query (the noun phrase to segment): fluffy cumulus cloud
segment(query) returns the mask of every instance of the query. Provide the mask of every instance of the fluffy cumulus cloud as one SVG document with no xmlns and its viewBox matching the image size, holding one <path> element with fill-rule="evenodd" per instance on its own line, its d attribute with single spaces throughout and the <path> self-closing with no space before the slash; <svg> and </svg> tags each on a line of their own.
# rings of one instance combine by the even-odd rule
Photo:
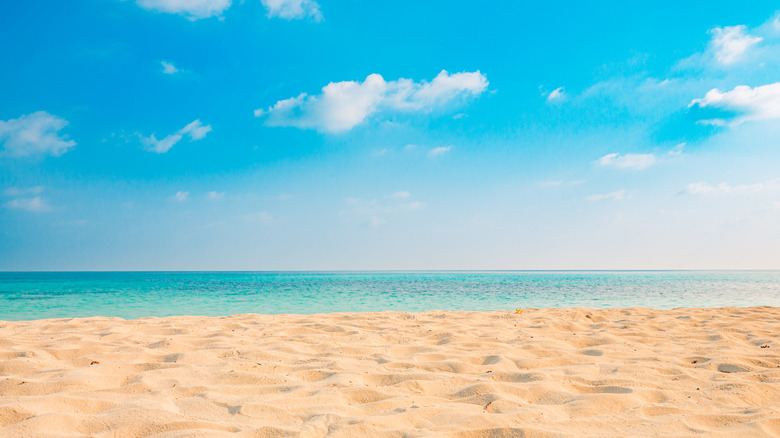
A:
<svg viewBox="0 0 780 438">
<path fill-rule="evenodd" d="M 322 21 L 323 18 L 320 9 L 320 5 L 316 2 L 312 0 L 261 0 L 263 5 L 267 10 L 268 17 L 277 17 L 289 20 L 307 18 L 317 21 Z"/>
<path fill-rule="evenodd" d="M 595 163 L 600 166 L 611 167 L 622 169 L 639 170 L 649 167 L 656 162 L 656 158 L 654 154 L 626 154 L 622 155 L 617 153 L 611 153 L 599 158 Z"/>
<path fill-rule="evenodd" d="M 591 201 L 617 200 L 624 200 L 630 198 L 626 190 L 621 189 L 610 193 L 602 194 L 597 194 L 591 195 L 586 197 L 586 200 Z"/>
<path fill-rule="evenodd" d="M 734 64 L 742 59 L 746 51 L 756 44 L 762 41 L 764 38 L 752 36 L 746 33 L 746 28 L 743 24 L 738 26 L 724 27 L 716 27 L 710 31 L 713 36 L 711 42 L 711 46 L 716 61 L 723 65 L 729 65 Z"/>
<path fill-rule="evenodd" d="M 714 185 L 704 182 L 690 183 L 682 193 L 693 195 L 727 195 L 750 194 L 773 192 L 780 192 L 780 179 L 773 180 L 752 184 L 732 185 L 728 183 L 722 183 Z"/>
<path fill-rule="evenodd" d="M 735 126 L 747 121 L 776 119 L 780 119 L 780 82 L 753 88 L 748 86 L 737 86 L 732 91 L 722 92 L 717 89 L 710 90 L 703 98 L 694 99 L 688 107 L 711 108 L 724 111 L 734 115 L 728 118 L 718 118 L 703 120 L 704 123 L 719 125 L 726 125 Z"/>
<path fill-rule="evenodd" d="M 478 71 L 449 74 L 443 71 L 431 81 L 416 82 L 408 79 L 387 82 L 380 74 L 371 74 L 363 82 L 351 81 L 334 82 L 322 87 L 322 94 L 310 96 L 304 93 L 290 99 L 282 100 L 265 110 L 255 110 L 255 117 L 265 117 L 266 126 L 281 126 L 302 128 L 334 133 L 348 131 L 376 113 L 386 111 L 427 112 L 437 109 L 447 108 L 470 96 L 478 96 L 488 88 L 487 78 Z"/>
<path fill-rule="evenodd" d="M 69 124 L 66 120 L 43 111 L 39 111 L 34 113 L 5 121 L 0 121 L 0 155 L 15 157 L 50 155 L 59 157 L 77 144 L 58 132 Z"/>
<path fill-rule="evenodd" d="M 183 15 L 191 20 L 202 19 L 217 16 L 221 16 L 231 5 L 231 0 L 136 0 L 137 5 L 145 9 L 159 12 Z"/>
<path fill-rule="evenodd" d="M 766 77 L 765 73 L 776 70 L 780 62 L 780 30 L 774 25 L 780 16 L 776 15 L 759 26 L 750 27 L 743 25 L 720 27 L 715 27 L 709 31 L 710 39 L 706 50 L 702 53 L 696 53 L 678 62 L 676 66 L 685 70 L 690 69 L 694 72 L 716 73 L 707 79 L 723 79 L 723 73 L 733 74 L 737 77 Z"/>
<path fill-rule="evenodd" d="M 142 137 L 141 140 L 146 150 L 157 153 L 165 153 L 181 140 L 185 137 L 189 137 L 191 142 L 205 137 L 212 129 L 210 125 L 203 125 L 199 120 L 195 120 L 175 133 L 158 140 L 154 134 L 148 137 Z"/>
</svg>

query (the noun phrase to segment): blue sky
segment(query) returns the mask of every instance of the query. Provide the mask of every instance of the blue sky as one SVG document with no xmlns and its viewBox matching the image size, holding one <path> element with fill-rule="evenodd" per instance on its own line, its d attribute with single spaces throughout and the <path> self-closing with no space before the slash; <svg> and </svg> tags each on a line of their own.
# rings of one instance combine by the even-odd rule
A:
<svg viewBox="0 0 780 438">
<path fill-rule="evenodd" d="M 0 16 L 3 67 L 0 71 L 0 270 L 245 270 L 382 269 L 779 269 L 780 257 L 780 12 L 768 2 L 558 2 L 549 4 L 444 2 L 375 2 L 312 0 L 34 0 L 4 4 Z"/>
</svg>

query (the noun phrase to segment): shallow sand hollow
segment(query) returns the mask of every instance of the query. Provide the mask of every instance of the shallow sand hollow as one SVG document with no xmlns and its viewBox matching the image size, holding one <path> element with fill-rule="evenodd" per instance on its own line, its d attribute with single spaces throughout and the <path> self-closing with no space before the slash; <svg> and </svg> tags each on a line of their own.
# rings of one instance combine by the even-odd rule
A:
<svg viewBox="0 0 780 438">
<path fill-rule="evenodd" d="M 519 437 L 648 436 L 780 437 L 780 308 L 748 308 L 652 310 L 648 309 L 529 309 L 522 312 L 449 312 L 304 315 L 149 318 L 129 321 L 106 318 L 0 322 L 0 436 L 136 437 L 223 436 L 250 437 L 514 436 Z"/>
</svg>

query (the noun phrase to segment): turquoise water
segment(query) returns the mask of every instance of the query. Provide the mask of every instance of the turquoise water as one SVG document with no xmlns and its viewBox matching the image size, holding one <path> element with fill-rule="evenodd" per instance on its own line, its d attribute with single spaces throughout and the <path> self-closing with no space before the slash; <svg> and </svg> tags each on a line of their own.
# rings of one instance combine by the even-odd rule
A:
<svg viewBox="0 0 780 438">
<path fill-rule="evenodd" d="M 106 272 L 24 273 L 0 272 L 0 320 L 21 320 L 64 317 L 117 316 L 128 319 L 147 316 L 200 315 L 214 316 L 247 313 L 277 314 L 290 313 L 306 314 L 336 312 L 455 310 L 509 310 L 519 307 L 625 307 L 640 306 L 656 308 L 780 305 L 780 271 L 709 272 L 695 271 L 604 272 L 600 271 L 554 272 L 219 272 Z"/>
</svg>

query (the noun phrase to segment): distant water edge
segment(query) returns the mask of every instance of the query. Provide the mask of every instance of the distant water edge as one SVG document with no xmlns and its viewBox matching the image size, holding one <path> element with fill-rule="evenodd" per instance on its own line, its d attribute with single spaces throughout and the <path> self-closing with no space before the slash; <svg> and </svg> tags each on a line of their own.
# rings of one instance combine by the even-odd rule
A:
<svg viewBox="0 0 780 438">
<path fill-rule="evenodd" d="M 346 312 L 453 310 L 510 310 L 519 307 L 649 307 L 653 308 L 747 306 L 780 306 L 780 271 L 489 271 L 485 272 L 0 272 L 0 320 L 15 320 L 99 316 L 115 316 L 129 319 L 149 316 L 198 315 L 216 316 L 245 313 L 278 314 L 292 313 L 303 314 Z"/>
</svg>

